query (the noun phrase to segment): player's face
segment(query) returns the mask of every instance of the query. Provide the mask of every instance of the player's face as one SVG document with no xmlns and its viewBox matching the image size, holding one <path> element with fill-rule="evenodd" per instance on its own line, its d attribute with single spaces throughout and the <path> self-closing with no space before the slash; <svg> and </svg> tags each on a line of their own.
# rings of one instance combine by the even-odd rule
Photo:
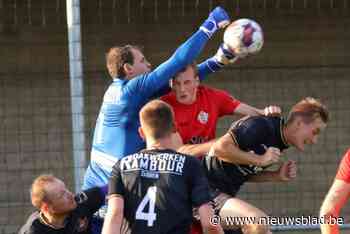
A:
<svg viewBox="0 0 350 234">
<path fill-rule="evenodd" d="M 74 196 L 66 187 L 64 183 L 60 180 L 56 180 L 56 181 L 47 185 L 47 191 L 51 191 L 49 193 L 49 200 L 50 198 L 49 206 L 50 212 L 53 214 L 60 215 L 68 213 L 74 209 L 76 208 L 77 204 L 74 198 Z"/>
<path fill-rule="evenodd" d="M 198 77 L 196 76 L 194 71 L 192 67 L 188 67 L 184 72 L 178 74 L 172 82 L 172 87 L 175 93 L 177 101 L 183 104 L 189 105 L 190 104 L 195 103 L 197 94 L 197 90 L 199 83 Z"/>
<path fill-rule="evenodd" d="M 306 145 L 312 145 L 317 143 L 320 133 L 325 129 L 326 125 L 321 119 L 322 118 L 318 118 L 313 121 L 314 122 L 308 123 L 306 123 L 301 120 L 296 133 L 295 144 L 294 144 L 299 150 L 304 151 Z"/>
<path fill-rule="evenodd" d="M 131 66 L 131 73 L 130 77 L 134 77 L 148 72 L 151 70 L 151 65 L 140 50 L 132 48 L 131 50 L 134 58 L 133 64 Z"/>
</svg>

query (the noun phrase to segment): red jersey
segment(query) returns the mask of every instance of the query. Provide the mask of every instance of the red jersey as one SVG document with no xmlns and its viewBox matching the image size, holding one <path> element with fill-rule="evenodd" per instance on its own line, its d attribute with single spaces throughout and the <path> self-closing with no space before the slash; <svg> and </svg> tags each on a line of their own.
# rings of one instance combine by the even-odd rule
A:
<svg viewBox="0 0 350 234">
<path fill-rule="evenodd" d="M 188 105 L 180 103 L 176 100 L 175 92 L 171 92 L 160 99 L 171 105 L 174 111 L 177 128 L 182 138 L 184 143 L 191 143 L 193 144 L 205 142 L 215 138 L 215 134 L 218 118 L 225 115 L 233 114 L 234 111 L 240 103 L 240 102 L 224 91 L 200 85 L 198 85 L 196 101 L 192 104 Z"/>
<path fill-rule="evenodd" d="M 342 180 L 348 183 L 350 183 L 350 149 L 349 149 L 344 156 L 342 160 L 338 169 L 337 176 L 336 174 L 336 179 Z"/>
</svg>

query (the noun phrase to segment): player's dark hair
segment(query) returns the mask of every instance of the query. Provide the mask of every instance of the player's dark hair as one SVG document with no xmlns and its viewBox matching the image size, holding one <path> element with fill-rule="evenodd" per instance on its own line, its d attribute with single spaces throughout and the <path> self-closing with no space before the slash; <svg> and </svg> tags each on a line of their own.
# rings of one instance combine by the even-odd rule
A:
<svg viewBox="0 0 350 234">
<path fill-rule="evenodd" d="M 326 124 L 329 120 L 329 113 L 325 105 L 320 102 L 320 101 L 316 99 L 311 97 L 307 97 L 302 100 L 293 106 L 289 113 L 287 121 L 287 124 L 292 122 L 294 121 L 296 117 L 301 117 L 305 123 L 310 123 L 316 119 L 319 118 Z"/>
<path fill-rule="evenodd" d="M 134 57 L 132 53 L 132 49 L 136 49 L 142 51 L 141 47 L 140 47 L 133 45 L 126 45 L 121 47 L 117 46 L 110 48 L 108 52 L 106 54 L 106 66 L 111 77 L 113 78 L 117 77 L 120 78 L 124 78 L 126 75 L 123 67 L 126 63 L 130 64 L 134 64 Z"/>
<path fill-rule="evenodd" d="M 199 76 L 198 75 L 198 70 L 196 61 L 193 61 L 193 62 L 189 64 L 185 67 L 180 70 L 174 77 L 173 79 L 174 79 L 178 76 L 177 75 L 184 72 L 190 67 L 193 69 L 195 77 Z"/>
<path fill-rule="evenodd" d="M 140 112 L 140 120 L 142 129 L 147 132 L 148 136 L 152 137 L 155 139 L 160 139 L 170 134 L 174 131 L 174 121 L 173 112 L 170 106 L 166 103 L 162 101 L 158 100 L 153 100 L 145 105 Z"/>
<path fill-rule="evenodd" d="M 43 202 L 50 202 L 50 200 L 48 196 L 48 192 L 46 189 L 46 185 L 53 182 L 57 181 L 57 178 L 52 175 L 47 174 L 43 174 L 38 177 L 33 181 L 30 192 L 31 197 L 31 201 L 34 207 L 37 207 L 35 208 L 40 209 Z"/>
</svg>

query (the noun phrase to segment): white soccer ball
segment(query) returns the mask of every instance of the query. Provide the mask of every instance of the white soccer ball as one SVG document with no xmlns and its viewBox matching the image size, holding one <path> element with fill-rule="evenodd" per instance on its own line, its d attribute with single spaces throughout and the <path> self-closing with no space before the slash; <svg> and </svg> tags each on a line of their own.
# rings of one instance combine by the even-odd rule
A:
<svg viewBox="0 0 350 234">
<path fill-rule="evenodd" d="M 256 54 L 262 49 L 264 42 L 263 32 L 259 24 L 253 20 L 244 18 L 243 19 L 239 19 L 233 22 L 229 25 L 225 31 L 223 41 L 236 55 L 240 57 L 244 57 L 250 54 Z"/>
</svg>

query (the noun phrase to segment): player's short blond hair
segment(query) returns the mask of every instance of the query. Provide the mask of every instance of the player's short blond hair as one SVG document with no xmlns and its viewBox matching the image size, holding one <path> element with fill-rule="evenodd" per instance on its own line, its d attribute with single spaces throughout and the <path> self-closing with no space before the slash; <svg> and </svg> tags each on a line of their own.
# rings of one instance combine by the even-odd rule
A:
<svg viewBox="0 0 350 234">
<path fill-rule="evenodd" d="M 141 126 L 146 135 L 155 139 L 159 139 L 164 137 L 170 134 L 175 131 L 174 120 L 174 115 L 171 106 L 164 102 L 160 100 L 153 100 L 146 104 L 140 111 L 140 118 Z"/>
<path fill-rule="evenodd" d="M 43 174 L 38 177 L 33 181 L 30 192 L 31 197 L 31 201 L 34 207 L 38 208 L 39 210 L 41 207 L 43 202 L 50 202 L 49 193 L 46 188 L 48 184 L 55 182 L 58 180 L 55 176 L 48 174 Z"/>
<path fill-rule="evenodd" d="M 289 113 L 287 121 L 287 124 L 293 122 L 297 117 L 301 117 L 305 123 L 310 123 L 316 119 L 319 118 L 326 124 L 329 120 L 329 113 L 326 106 L 316 99 L 311 97 L 306 97 L 292 107 Z"/>
</svg>

